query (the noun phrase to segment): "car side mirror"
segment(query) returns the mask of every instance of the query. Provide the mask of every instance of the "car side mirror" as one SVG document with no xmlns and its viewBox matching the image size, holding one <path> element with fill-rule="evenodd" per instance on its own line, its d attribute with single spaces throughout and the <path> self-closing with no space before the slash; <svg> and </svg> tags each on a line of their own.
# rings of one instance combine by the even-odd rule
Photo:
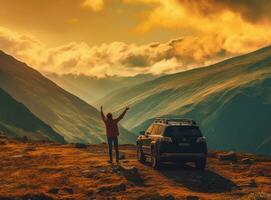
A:
<svg viewBox="0 0 271 200">
<path fill-rule="evenodd" d="M 145 131 L 140 131 L 140 135 L 145 135 Z"/>
</svg>

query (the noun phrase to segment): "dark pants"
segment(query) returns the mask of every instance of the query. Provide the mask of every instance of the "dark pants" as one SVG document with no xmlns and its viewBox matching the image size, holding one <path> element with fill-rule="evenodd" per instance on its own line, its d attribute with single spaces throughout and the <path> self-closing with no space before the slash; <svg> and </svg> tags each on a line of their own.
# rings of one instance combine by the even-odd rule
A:
<svg viewBox="0 0 271 200">
<path fill-rule="evenodd" d="M 114 160 L 112 158 L 112 144 L 113 142 L 116 154 L 116 162 L 120 161 L 119 160 L 119 156 L 118 145 L 118 137 L 109 138 L 108 136 L 107 140 L 108 140 L 109 153 L 110 161 Z"/>
</svg>

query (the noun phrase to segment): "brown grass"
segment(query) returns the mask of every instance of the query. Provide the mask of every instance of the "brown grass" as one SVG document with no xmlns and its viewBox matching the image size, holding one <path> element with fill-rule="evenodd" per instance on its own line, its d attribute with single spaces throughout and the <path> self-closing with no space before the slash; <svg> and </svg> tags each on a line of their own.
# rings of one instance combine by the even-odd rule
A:
<svg viewBox="0 0 271 200">
<path fill-rule="evenodd" d="M 161 169 L 157 171 L 152 169 L 148 164 L 144 165 L 136 161 L 135 152 L 135 147 L 130 145 L 125 145 L 121 146 L 121 153 L 124 158 L 120 163 L 124 168 L 113 165 L 107 164 L 107 149 L 106 145 L 92 145 L 84 149 L 75 148 L 74 145 L 62 145 L 51 143 L 33 143 L 29 142 L 25 143 L 7 139 L 2 137 L 0 147 L 0 199 L 96 199 L 138 199 L 192 199 L 197 197 L 204 200 L 221 199 L 242 199 L 261 200 L 270 199 L 271 183 L 271 161 L 267 158 L 262 158 L 257 160 L 256 156 L 250 155 L 250 158 L 255 160 L 252 164 L 243 164 L 239 162 L 232 163 L 227 161 L 220 161 L 215 157 L 220 152 L 212 152 L 208 160 L 208 168 L 204 171 L 198 171 L 189 165 L 182 166 L 170 163 L 163 165 Z M 133 176 L 124 170 L 134 167 L 138 170 Z M 247 157 L 249 155 L 242 154 L 238 154 L 239 160 L 243 157 Z"/>
</svg>

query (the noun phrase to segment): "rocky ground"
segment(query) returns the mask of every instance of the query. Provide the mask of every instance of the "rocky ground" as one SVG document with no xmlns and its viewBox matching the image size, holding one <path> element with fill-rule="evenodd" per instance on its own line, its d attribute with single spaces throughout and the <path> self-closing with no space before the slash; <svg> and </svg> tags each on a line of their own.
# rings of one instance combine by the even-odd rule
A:
<svg viewBox="0 0 271 200">
<path fill-rule="evenodd" d="M 271 199 L 270 193 L 271 191 L 271 159 L 263 157 L 246 154 L 242 154 L 226 153 L 211 151 L 208 160 L 208 168 L 204 171 L 196 171 L 192 165 L 164 164 L 160 170 L 153 170 L 148 164 L 144 165 L 137 162 L 135 147 L 131 145 L 122 145 L 120 148 L 122 160 L 119 165 L 112 165 L 107 163 L 107 148 L 105 144 L 84 146 L 79 144 L 62 145 L 48 142 L 33 143 L 29 141 L 10 140 L 0 134 L 0 200 L 19 200 L 23 199 L 27 200 L 76 199 L 146 199 L 152 200 L 159 199 L 171 200 L 175 199 L 194 200 L 200 199 L 205 200 L 210 200 L 215 199 L 220 200 L 241 199 L 260 200 Z"/>
</svg>

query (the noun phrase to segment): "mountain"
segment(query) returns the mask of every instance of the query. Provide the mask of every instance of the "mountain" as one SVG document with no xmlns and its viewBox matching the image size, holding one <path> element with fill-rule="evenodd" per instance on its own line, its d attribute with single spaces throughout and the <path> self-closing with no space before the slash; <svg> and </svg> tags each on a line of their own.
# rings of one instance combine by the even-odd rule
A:
<svg viewBox="0 0 271 200">
<path fill-rule="evenodd" d="M 57 133 L 49 126 L 42 121 L 30 112 L 25 106 L 14 99 L 6 92 L 0 88 L 0 131 L 11 137 L 15 137 L 16 138 L 25 136 L 32 140 L 46 140 L 55 141 L 61 143 L 65 143 L 64 137 Z"/>
<path fill-rule="evenodd" d="M 98 100 L 103 97 L 109 93 L 121 88 L 133 86 L 139 83 L 143 83 L 143 82 L 151 80 L 158 77 L 150 74 L 142 74 L 134 76 L 129 77 L 125 77 L 111 76 L 100 78 L 90 76 L 82 75 L 76 75 L 70 74 L 60 75 L 51 73 L 47 73 L 44 75 L 57 84 L 61 87 L 94 106 Z"/>
<path fill-rule="evenodd" d="M 155 117 L 184 117 L 193 118 L 197 121 L 205 135 L 207 136 L 210 148 L 243 151 L 262 154 L 267 154 L 271 155 L 271 128 L 269 122 L 271 118 L 271 47 L 269 46 L 254 52 L 229 59 L 210 66 L 170 75 L 167 75 L 139 85 L 116 91 L 104 97 L 99 103 L 114 111 L 118 111 L 128 104 L 131 108 L 123 124 L 125 128 L 126 126 L 130 131 L 137 132 L 146 128 Z"/>
<path fill-rule="evenodd" d="M 99 113 L 96 109 L 80 99 L 64 90 L 35 70 L 23 63 L 0 51 L 0 87 L 10 94 L 13 98 L 22 103 L 35 115 L 64 137 L 67 142 L 80 142 L 99 143 L 105 141 L 104 126 Z M 120 131 L 121 133 L 120 142 L 125 143 L 129 143 L 133 142 L 135 136 L 124 129 L 122 127 Z"/>
</svg>

